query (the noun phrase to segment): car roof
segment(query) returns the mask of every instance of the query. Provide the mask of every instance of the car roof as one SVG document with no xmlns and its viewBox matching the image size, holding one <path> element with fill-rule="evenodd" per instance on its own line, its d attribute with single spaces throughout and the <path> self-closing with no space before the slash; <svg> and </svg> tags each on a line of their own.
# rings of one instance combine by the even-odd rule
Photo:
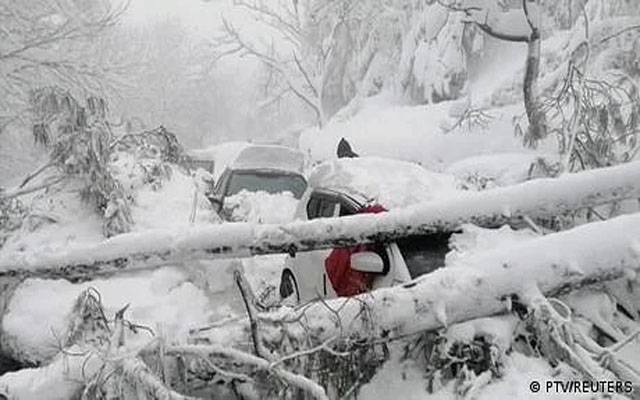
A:
<svg viewBox="0 0 640 400">
<path fill-rule="evenodd" d="M 238 170 L 277 170 L 297 173 L 302 174 L 304 167 L 305 158 L 303 153 L 298 150 L 284 146 L 272 145 L 251 145 L 241 151 L 229 167 Z"/>
<path fill-rule="evenodd" d="M 377 157 L 362 157 L 358 158 L 347 158 L 337 159 L 325 162 L 313 169 L 309 175 L 309 186 L 316 189 L 329 190 L 346 195 L 356 200 L 363 205 L 372 204 L 379 204 L 388 209 L 403 207 L 413 204 L 449 196 L 457 192 L 455 180 L 453 176 L 430 171 L 415 163 Z"/>
</svg>

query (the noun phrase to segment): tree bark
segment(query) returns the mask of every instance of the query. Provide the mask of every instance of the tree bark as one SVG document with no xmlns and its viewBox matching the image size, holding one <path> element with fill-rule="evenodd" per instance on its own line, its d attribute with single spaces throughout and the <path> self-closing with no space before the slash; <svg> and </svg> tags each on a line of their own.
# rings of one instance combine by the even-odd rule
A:
<svg viewBox="0 0 640 400">
<path fill-rule="evenodd" d="M 287 253 L 348 246 L 360 243 L 392 241 L 408 235 L 455 231 L 461 224 L 470 223 L 487 227 L 497 226 L 526 217 L 532 218 L 553 216 L 620 200 L 640 197 L 640 161 L 612 167 L 565 175 L 559 178 L 539 179 L 512 186 L 479 192 L 461 192 L 456 197 L 420 204 L 404 209 L 373 215 L 364 214 L 347 217 L 297 221 L 282 225 L 238 223 L 225 224 L 179 232 L 157 230 L 122 234 L 91 246 L 78 246 L 53 254 L 4 254 L 0 260 L 0 278 L 15 277 L 63 278 L 72 281 L 92 280 L 97 276 L 144 268 L 150 268 L 191 259 L 231 258 L 265 254 Z"/>
<path fill-rule="evenodd" d="M 541 41 L 540 32 L 536 22 L 535 23 L 527 5 L 527 0 L 523 0 L 523 8 L 526 18 L 531 30 L 527 43 L 528 49 L 523 86 L 524 103 L 527 116 L 529 123 L 529 128 L 526 137 L 526 142 L 531 146 L 535 146 L 537 142 L 547 136 L 547 129 L 546 116 L 541 107 L 538 90 L 538 82 L 540 70 Z"/>
</svg>

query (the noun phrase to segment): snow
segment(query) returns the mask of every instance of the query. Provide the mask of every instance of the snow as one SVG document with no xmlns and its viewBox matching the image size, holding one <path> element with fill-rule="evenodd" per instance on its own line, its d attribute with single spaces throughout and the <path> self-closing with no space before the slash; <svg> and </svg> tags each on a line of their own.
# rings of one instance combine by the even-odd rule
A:
<svg viewBox="0 0 640 400">
<path fill-rule="evenodd" d="M 120 152 L 111 165 L 115 177 L 121 182 L 124 189 L 133 200 L 131 211 L 134 222 L 132 231 L 139 232 L 151 229 L 184 229 L 194 226 L 210 225 L 221 221 L 204 195 L 204 189 L 197 181 L 176 165 L 168 165 L 170 175 L 151 182 L 147 182 L 141 165 L 132 156 Z M 0 250 L 0 258 L 5 254 L 17 254 L 52 253 L 71 245 L 91 246 L 104 240 L 101 217 L 86 202 L 82 201 L 78 193 L 79 182 L 68 182 L 34 198 L 31 202 L 31 223 L 27 223 L 17 232 L 9 238 Z M 194 222 L 191 224 L 191 215 L 194 205 L 194 195 L 197 202 Z M 37 216 L 46 216 L 45 220 Z"/>
<path fill-rule="evenodd" d="M 268 305 L 271 303 L 279 301 L 279 295 L 278 291 L 281 275 L 287 255 L 278 254 L 268 255 L 242 259 L 242 265 L 247 278 L 254 292 L 263 305 Z"/>
<path fill-rule="evenodd" d="M 324 188 L 357 195 L 368 202 L 382 205 L 388 209 L 404 207 L 413 204 L 450 196 L 456 194 L 456 186 L 452 176 L 428 171 L 417 164 L 413 163 L 377 157 L 362 157 L 358 158 L 344 158 L 326 162 L 316 167 L 309 175 L 309 184 L 316 188 Z"/>
<path fill-rule="evenodd" d="M 291 192 L 286 192 L 274 194 L 261 191 L 255 192 L 243 190 L 237 194 L 224 198 L 224 213 L 229 215 L 229 220 L 234 222 L 241 221 L 255 223 L 284 223 L 292 221 L 298 202 Z"/>
<path fill-rule="evenodd" d="M 532 165 L 540 158 L 547 160 L 553 158 L 550 156 L 544 157 L 544 155 L 528 153 L 502 153 L 498 154 L 481 155 L 469 157 L 453 163 L 448 166 L 444 172 L 453 175 L 459 180 L 472 188 L 474 183 L 482 183 L 484 188 L 489 188 L 499 186 L 507 186 L 523 182 L 530 179 L 530 173 Z"/>
<path fill-rule="evenodd" d="M 28 279 L 17 288 L 2 320 L 2 331 L 13 344 L 14 348 L 20 348 L 26 360 L 38 361 L 50 358 L 59 352 L 60 342 L 65 342 L 71 306 L 80 293 L 88 288 L 94 288 L 99 292 L 105 307 L 105 312 L 109 319 L 120 309 L 130 303 L 126 316 L 130 321 L 147 326 L 155 330 L 160 326 L 164 334 L 173 342 L 186 337 L 190 328 L 204 325 L 211 319 L 220 317 L 210 304 L 204 292 L 188 280 L 188 275 L 176 268 L 163 268 L 150 272 L 141 273 L 135 276 L 125 276 L 108 279 L 98 279 L 87 283 L 75 284 L 62 280 Z M 148 342 L 152 337 L 142 331 L 133 338 L 140 344 Z"/>
<path fill-rule="evenodd" d="M 510 226 L 505 225 L 497 229 L 489 229 L 483 228 L 470 224 L 465 224 L 461 226 L 461 232 L 453 234 L 450 239 L 449 244 L 451 250 L 446 257 L 446 267 L 453 267 L 458 264 L 464 265 L 466 259 L 470 259 L 482 252 L 500 247 L 509 247 L 515 244 L 538 237 L 540 236 L 529 229 L 514 230 Z"/>
<path fill-rule="evenodd" d="M 219 221 L 208 200 L 204 195 L 202 188 L 197 187 L 193 178 L 181 173 L 177 172 L 156 191 L 151 186 L 146 186 L 137 191 L 134 205 L 132 209 L 132 216 L 135 222 L 134 231 L 142 231 L 147 229 L 164 228 L 184 228 L 194 225 L 204 225 Z M 196 199 L 196 212 L 194 222 L 190 220 L 194 202 L 194 195 Z"/>
<path fill-rule="evenodd" d="M 31 210 L 32 218 L 8 239 L 0 250 L 0 254 L 24 253 L 22 254 L 56 252 L 71 244 L 87 245 L 98 243 L 104 238 L 100 219 L 92 209 L 82 202 L 77 192 L 70 187 L 55 189 L 45 195 L 37 195 L 31 203 Z M 56 221 L 52 223 L 47 222 L 48 217 Z M 46 220 L 37 216 L 48 216 Z"/>
<path fill-rule="evenodd" d="M 355 152 L 361 155 L 385 157 L 419 163 L 429 170 L 440 171 L 453 162 L 472 156 L 500 153 L 525 153 L 534 155 L 554 152 L 557 148 L 552 137 L 544 142 L 535 150 L 523 149 L 521 138 L 514 135 L 513 118 L 524 113 L 521 106 L 509 106 L 485 111 L 489 117 L 486 126 L 472 126 L 470 130 L 466 122 L 456 126 L 461 114 L 470 105 L 465 101 L 452 101 L 420 106 L 405 106 L 393 104 L 390 99 L 380 96 L 363 101 L 357 113 L 348 119 L 333 119 L 323 129 L 311 128 L 301 134 L 299 147 L 316 162 L 334 158 L 339 140 L 344 137 L 350 142 Z"/>
<path fill-rule="evenodd" d="M 213 174 L 216 181 L 227 167 L 239 169 L 270 168 L 294 172 L 302 173 L 305 163 L 304 155 L 295 149 L 283 146 L 262 144 L 260 145 L 239 141 L 233 141 L 222 143 L 202 149 L 193 149 L 188 151 L 188 154 L 194 157 L 215 161 L 215 165 Z"/>
<path fill-rule="evenodd" d="M 247 147 L 241 151 L 230 166 L 235 169 L 274 169 L 302 173 L 305 163 L 304 154 L 296 150 L 282 146 L 272 145 L 253 145 Z"/>
<path fill-rule="evenodd" d="M 514 338 L 514 332 L 521 321 L 515 316 L 506 314 L 494 317 L 479 318 L 452 325 L 446 329 L 445 333 L 449 345 L 456 341 L 464 342 L 468 343 L 478 337 L 483 337 L 487 342 L 495 344 L 502 349 L 511 349 Z"/>
<path fill-rule="evenodd" d="M 236 159 L 239 153 L 246 148 L 252 145 L 251 143 L 242 141 L 231 141 L 201 149 L 197 149 L 189 150 L 189 154 L 192 156 L 215 161 L 214 172 L 214 178 L 217 180 L 225 169 Z"/>
<path fill-rule="evenodd" d="M 59 400 L 74 398 L 77 394 L 85 377 L 95 372 L 99 367 L 97 357 L 88 357 L 68 356 L 61 353 L 48 365 L 41 368 L 27 368 L 0 376 L 5 392 L 10 399 L 40 400 L 38 399 Z M 73 345 L 69 350 L 70 354 L 79 354 L 85 350 Z"/>
<path fill-rule="evenodd" d="M 557 391 L 546 392 L 544 387 L 545 381 L 567 381 L 581 379 L 560 368 L 552 369 L 544 359 L 525 356 L 518 352 L 512 352 L 505 359 L 504 375 L 498 379 L 494 378 L 472 398 L 479 400 L 516 399 L 580 399 L 594 399 L 593 394 L 568 394 Z M 404 360 L 397 354 L 393 354 L 391 359 L 387 361 L 371 380 L 361 388 L 358 397 L 364 400 L 456 400 L 460 398 L 453 387 L 453 381 L 432 393 L 428 390 L 424 367 L 410 359 Z M 533 393 L 530 389 L 530 384 L 534 380 L 543 385 L 540 393 Z M 624 397 L 614 395 L 613 398 L 620 399 Z"/>
</svg>

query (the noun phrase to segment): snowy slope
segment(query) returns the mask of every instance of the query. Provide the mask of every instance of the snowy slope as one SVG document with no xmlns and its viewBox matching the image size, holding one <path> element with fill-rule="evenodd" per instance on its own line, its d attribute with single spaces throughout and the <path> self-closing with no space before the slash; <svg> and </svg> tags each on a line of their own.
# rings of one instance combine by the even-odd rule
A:
<svg viewBox="0 0 640 400">
<path fill-rule="evenodd" d="M 456 125 L 467 106 L 466 101 L 455 101 L 419 106 L 404 106 L 391 104 L 385 97 L 365 100 L 356 114 L 344 120 L 335 118 L 322 129 L 313 128 L 303 132 L 300 138 L 300 148 L 316 161 L 334 158 L 339 140 L 343 137 L 349 141 L 356 152 L 361 155 L 386 157 L 409 161 L 418 162 L 428 169 L 439 171 L 456 161 L 473 156 L 506 152 L 511 153 L 518 152 L 532 155 L 550 153 L 557 148 L 552 140 L 542 144 L 536 151 L 524 149 L 522 145 L 522 139 L 514 135 L 513 117 L 524 113 L 521 106 L 510 106 L 486 111 L 487 116 L 486 126 L 476 124 L 469 127 L 466 122 Z"/>
</svg>

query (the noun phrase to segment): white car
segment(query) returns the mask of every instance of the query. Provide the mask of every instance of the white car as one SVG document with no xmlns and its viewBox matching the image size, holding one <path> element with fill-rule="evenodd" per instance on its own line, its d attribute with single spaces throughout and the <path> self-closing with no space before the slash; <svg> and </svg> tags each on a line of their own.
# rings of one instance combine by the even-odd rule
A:
<svg viewBox="0 0 640 400">
<path fill-rule="evenodd" d="M 307 189 L 303 195 L 296 211 L 295 218 L 302 220 L 353 215 L 368 206 L 379 205 L 388 210 L 451 195 L 457 190 L 453 177 L 428 171 L 416 164 L 374 157 L 338 159 L 322 164 L 314 169 L 309 176 Z M 377 244 L 378 253 L 371 251 L 353 253 L 350 259 L 351 269 L 377 274 L 373 281 L 372 289 L 389 286 L 405 282 L 444 266 L 444 257 L 448 250 L 449 233 L 427 235 L 415 235 L 390 243 Z M 304 302 L 321 297 L 328 298 L 337 296 L 325 269 L 325 261 L 333 249 L 298 252 L 286 259 L 280 282 L 280 297 L 289 301 Z"/>
</svg>

